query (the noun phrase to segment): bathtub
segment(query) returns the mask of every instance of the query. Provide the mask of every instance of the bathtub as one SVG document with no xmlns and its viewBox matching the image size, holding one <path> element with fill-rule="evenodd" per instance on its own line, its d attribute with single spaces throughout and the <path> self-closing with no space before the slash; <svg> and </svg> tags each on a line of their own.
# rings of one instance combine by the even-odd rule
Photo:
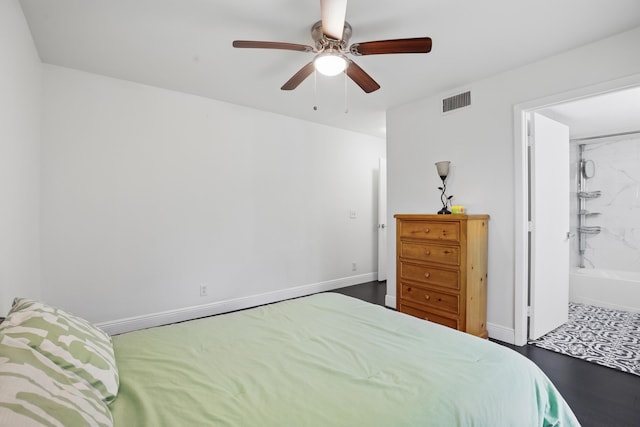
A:
<svg viewBox="0 0 640 427">
<path fill-rule="evenodd" d="M 640 312 L 640 273 L 636 272 L 632 272 L 579 268 L 574 270 L 570 273 L 569 300 L 573 302 L 591 305 L 634 312 Z"/>
</svg>

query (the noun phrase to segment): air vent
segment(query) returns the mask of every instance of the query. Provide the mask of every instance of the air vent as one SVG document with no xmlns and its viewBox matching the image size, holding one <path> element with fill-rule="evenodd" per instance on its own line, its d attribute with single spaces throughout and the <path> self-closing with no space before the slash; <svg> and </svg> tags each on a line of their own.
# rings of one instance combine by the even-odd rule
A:
<svg viewBox="0 0 640 427">
<path fill-rule="evenodd" d="M 445 113 L 458 109 L 465 107 L 471 106 L 471 95 L 470 90 L 466 92 L 462 93 L 446 98 L 442 100 L 442 112 Z"/>
</svg>

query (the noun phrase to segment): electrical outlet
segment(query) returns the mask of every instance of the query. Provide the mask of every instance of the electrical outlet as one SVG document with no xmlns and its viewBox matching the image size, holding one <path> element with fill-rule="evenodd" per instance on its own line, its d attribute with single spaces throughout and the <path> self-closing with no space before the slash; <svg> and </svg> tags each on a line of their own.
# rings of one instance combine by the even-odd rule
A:
<svg viewBox="0 0 640 427">
<path fill-rule="evenodd" d="M 356 271 L 357 270 L 357 266 L 356 262 L 352 262 L 352 271 Z"/>
<path fill-rule="evenodd" d="M 208 290 L 207 285 L 200 285 L 200 296 L 203 297 L 208 296 Z"/>
</svg>

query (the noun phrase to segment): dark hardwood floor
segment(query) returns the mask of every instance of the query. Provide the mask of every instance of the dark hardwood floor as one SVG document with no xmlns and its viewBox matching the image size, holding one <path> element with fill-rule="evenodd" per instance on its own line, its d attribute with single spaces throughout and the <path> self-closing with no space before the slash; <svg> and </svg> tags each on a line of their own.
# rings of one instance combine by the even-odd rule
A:
<svg viewBox="0 0 640 427">
<path fill-rule="evenodd" d="M 498 341 L 492 340 L 498 344 L 511 348 L 536 363 L 555 385 L 573 410 L 583 427 L 640 427 L 640 377 L 560 354 L 530 345 L 519 347 Z M 386 282 L 371 282 L 339 289 L 333 291 L 381 305 L 384 305 L 386 290 Z"/>
<path fill-rule="evenodd" d="M 363 300 L 379 305 L 385 306 L 386 282 L 381 282 L 375 281 L 333 290 L 332 292 L 340 293 L 346 295 Z"/>
</svg>

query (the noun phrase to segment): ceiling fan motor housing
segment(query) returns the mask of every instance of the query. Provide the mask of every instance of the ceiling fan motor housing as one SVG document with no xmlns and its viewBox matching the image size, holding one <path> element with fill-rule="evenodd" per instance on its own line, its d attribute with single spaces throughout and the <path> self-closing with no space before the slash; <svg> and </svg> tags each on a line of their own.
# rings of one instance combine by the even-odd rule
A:
<svg viewBox="0 0 640 427">
<path fill-rule="evenodd" d="M 332 49 L 337 50 L 343 53 L 347 53 L 347 46 L 352 34 L 352 28 L 350 24 L 345 21 L 343 31 L 342 40 L 336 40 L 325 35 L 322 29 L 322 21 L 318 21 L 311 27 L 311 34 L 312 38 L 315 42 L 315 46 L 318 52 L 321 52 L 327 49 Z"/>
</svg>

